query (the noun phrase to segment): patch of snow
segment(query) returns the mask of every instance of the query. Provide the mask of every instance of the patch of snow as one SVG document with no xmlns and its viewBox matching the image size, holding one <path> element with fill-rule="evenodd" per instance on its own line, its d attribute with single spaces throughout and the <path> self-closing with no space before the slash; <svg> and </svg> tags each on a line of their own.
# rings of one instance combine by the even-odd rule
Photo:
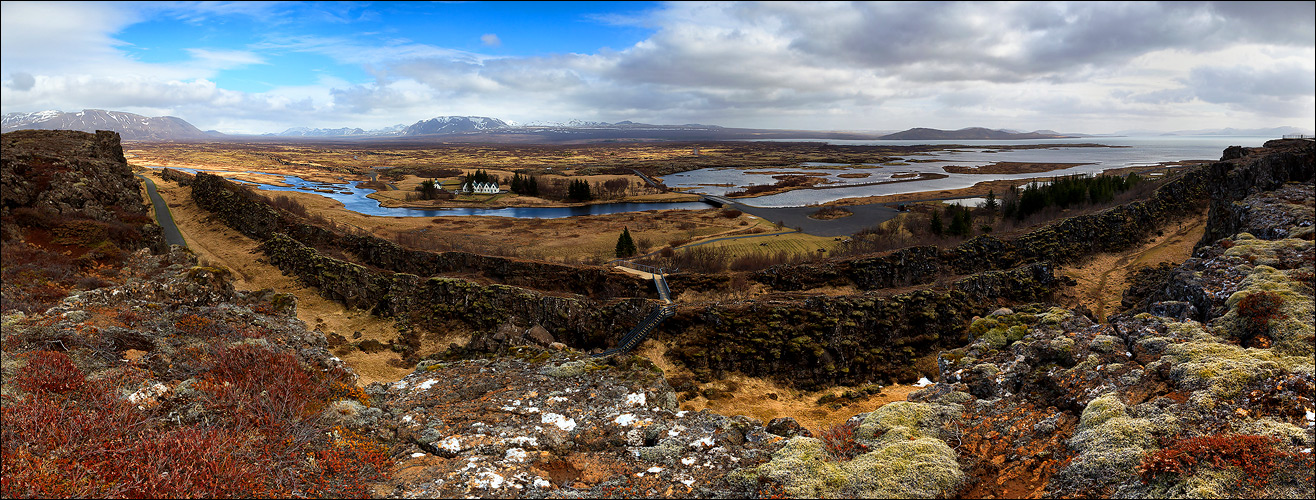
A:
<svg viewBox="0 0 1316 500">
<path fill-rule="evenodd" d="M 645 472 L 654 473 L 659 473 L 664 469 L 661 467 L 655 466 L 650 468 Z"/>
<path fill-rule="evenodd" d="M 688 487 L 692 486 L 692 484 L 696 481 L 693 479 L 689 479 L 687 480 L 682 480 L 678 482 L 680 482 Z"/>
<path fill-rule="evenodd" d="M 913 385 L 916 387 L 925 387 L 934 383 L 925 377 L 921 377 L 918 382 Z"/>
<path fill-rule="evenodd" d="M 407 423 L 411 422 L 414 418 L 410 415 L 405 415 L 401 420 L 402 422 Z"/>
<path fill-rule="evenodd" d="M 692 457 L 688 457 L 686 458 L 682 458 L 681 461 L 682 464 L 688 466 L 693 465 L 696 461 L 696 459 Z"/>
<path fill-rule="evenodd" d="M 412 459 L 413 458 L 417 458 L 422 457 L 426 455 L 426 453 L 420 452 L 416 452 L 411 454 Z"/>
<path fill-rule="evenodd" d="M 1312 425 L 1316 424 L 1316 412 L 1310 411 L 1306 411 L 1305 416 L 1308 426 L 1312 426 Z"/>
<path fill-rule="evenodd" d="M 627 413 L 618 416 L 613 422 L 624 427 L 629 426 L 634 423 L 637 419 L 633 414 Z"/>
<path fill-rule="evenodd" d="M 533 482 L 533 486 L 537 488 L 547 488 L 551 486 L 550 482 L 538 477 L 536 477 Z"/>
<path fill-rule="evenodd" d="M 547 399 L 547 402 L 552 403 L 562 402 L 567 401 L 567 398 L 559 396 L 555 396 Z"/>
<path fill-rule="evenodd" d="M 681 418 L 685 416 L 688 412 L 687 410 L 681 410 L 676 413 L 676 418 Z"/>
<path fill-rule="evenodd" d="M 427 390 L 434 385 L 438 383 L 438 381 L 434 379 L 429 379 L 422 383 L 418 386 L 418 390 Z"/>
<path fill-rule="evenodd" d="M 554 413 L 544 413 L 542 417 L 541 422 L 545 424 L 553 424 L 565 431 L 571 432 L 576 426 L 574 419 L 569 419 L 562 415 Z"/>
</svg>

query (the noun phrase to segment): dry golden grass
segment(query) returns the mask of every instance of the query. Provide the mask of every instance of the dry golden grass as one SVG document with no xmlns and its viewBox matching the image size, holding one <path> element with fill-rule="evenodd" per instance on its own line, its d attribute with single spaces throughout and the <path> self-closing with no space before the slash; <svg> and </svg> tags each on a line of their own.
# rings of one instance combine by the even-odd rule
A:
<svg viewBox="0 0 1316 500">
<path fill-rule="evenodd" d="M 725 415 L 745 415 L 766 422 L 779 417 L 792 417 L 804 427 L 816 432 L 844 422 L 856 414 L 872 411 L 889 402 L 904 401 L 909 393 L 915 391 L 918 387 L 897 385 L 886 387 L 879 393 L 835 406 L 817 404 L 818 399 L 826 395 L 837 395 L 854 388 L 841 386 L 818 391 L 799 391 L 765 379 L 735 373 L 721 380 L 699 384 L 699 390 L 714 388 L 721 390 L 730 389 L 725 396 L 710 401 L 702 395 L 679 402 L 683 410 L 698 411 L 706 409 Z M 669 380 L 682 376 L 690 376 L 689 371 L 665 359 L 666 345 L 653 339 L 645 341 L 635 352 L 653 361 Z"/>
</svg>

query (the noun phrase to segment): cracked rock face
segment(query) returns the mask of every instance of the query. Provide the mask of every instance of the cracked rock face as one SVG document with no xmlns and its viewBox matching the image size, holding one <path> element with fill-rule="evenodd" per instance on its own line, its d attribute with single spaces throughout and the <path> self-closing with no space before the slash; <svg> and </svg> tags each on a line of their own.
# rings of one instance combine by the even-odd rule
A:
<svg viewBox="0 0 1316 500">
<path fill-rule="evenodd" d="M 397 437 L 400 462 L 391 481 L 378 486 L 375 493 L 395 497 L 606 497 L 626 495 L 692 497 L 726 496 L 734 493 L 722 478 L 730 471 L 764 462 L 786 439 L 766 432 L 761 422 L 744 417 L 727 417 L 709 412 L 677 411 L 675 395 L 656 367 L 642 357 L 592 358 L 579 353 L 523 347 L 497 358 L 421 363 L 413 373 L 391 385 L 373 384 L 366 390 L 378 399 L 385 416 L 376 431 Z"/>
</svg>

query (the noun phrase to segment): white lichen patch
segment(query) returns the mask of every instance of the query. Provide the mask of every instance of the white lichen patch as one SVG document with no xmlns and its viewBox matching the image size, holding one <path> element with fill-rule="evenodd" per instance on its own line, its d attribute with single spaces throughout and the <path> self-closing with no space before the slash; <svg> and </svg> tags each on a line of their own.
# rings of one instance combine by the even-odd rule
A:
<svg viewBox="0 0 1316 500">
<path fill-rule="evenodd" d="M 505 456 L 505 460 L 512 462 L 524 462 L 527 458 L 528 455 L 526 451 L 520 448 L 512 448 L 507 450 Z"/>
<path fill-rule="evenodd" d="M 441 441 L 438 446 L 439 448 L 449 452 L 456 453 L 461 451 L 461 447 L 460 440 L 456 437 L 448 437 Z"/>
<path fill-rule="evenodd" d="M 541 423 L 546 424 L 552 424 L 565 431 L 570 432 L 577 426 L 575 420 L 556 413 L 544 413 L 542 416 Z"/>
<path fill-rule="evenodd" d="M 629 406 L 645 406 L 646 402 L 646 393 L 637 393 L 635 394 L 629 394 L 626 396 L 626 400 L 625 404 Z"/>
<path fill-rule="evenodd" d="M 629 426 L 635 423 L 637 419 L 634 414 L 626 413 L 622 414 L 615 418 L 613 422 L 619 425 L 624 427 Z"/>
</svg>

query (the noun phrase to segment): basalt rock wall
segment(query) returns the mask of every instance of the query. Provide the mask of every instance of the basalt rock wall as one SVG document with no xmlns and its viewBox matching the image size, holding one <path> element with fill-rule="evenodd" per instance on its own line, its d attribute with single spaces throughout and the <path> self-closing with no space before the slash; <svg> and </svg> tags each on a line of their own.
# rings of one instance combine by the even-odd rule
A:
<svg viewBox="0 0 1316 500">
<path fill-rule="evenodd" d="M 656 298 L 656 292 L 647 281 L 619 277 L 617 273 L 602 267 L 572 266 L 459 252 L 430 252 L 407 249 L 386 240 L 369 235 L 345 234 L 300 221 L 293 215 L 273 207 L 236 185 L 218 176 L 199 173 L 192 182 L 192 197 L 199 206 L 214 213 L 229 226 L 252 238 L 265 241 L 278 232 L 320 250 L 337 249 L 353 255 L 360 263 L 394 272 L 426 277 L 435 275 L 472 273 L 505 284 L 548 291 L 579 294 L 600 299 L 619 297 L 643 297 Z"/>
<path fill-rule="evenodd" d="M 1303 140 L 1268 141 L 1263 148 L 1241 149 L 1225 156 L 1226 160 L 1187 170 L 1156 189 L 1148 199 L 1131 202 L 1095 213 L 1068 218 L 1009 241 L 985 235 L 973 238 L 956 247 L 943 251 L 931 246 L 907 248 L 879 256 L 812 264 L 774 266 L 753 275 L 753 279 L 779 290 L 800 290 L 818 287 L 851 285 L 868 290 L 930 283 L 942 275 L 972 273 L 995 269 L 1007 269 L 1031 262 L 1049 261 L 1057 263 L 1072 262 L 1094 253 L 1126 250 L 1140 244 L 1167 220 L 1196 210 L 1201 201 L 1209 197 L 1211 217 L 1203 243 L 1236 233 L 1242 216 L 1234 213 L 1246 209 L 1235 202 L 1257 192 L 1273 189 L 1285 182 L 1307 180 L 1313 176 L 1312 142 Z"/>
<path fill-rule="evenodd" d="M 999 304 L 1049 299 L 1058 284 L 1050 264 L 1038 263 L 1010 270 L 986 272 L 957 281 L 947 290 L 926 290 L 886 297 L 859 295 L 836 297 L 821 296 L 793 302 L 753 302 L 740 306 L 715 306 L 683 310 L 663 325 L 661 334 L 669 345 L 668 356 L 690 368 L 701 379 L 713 379 L 731 371 L 773 379 L 803 389 L 894 380 L 912 382 L 921 375 L 917 360 L 930 354 L 966 343 L 965 326 L 974 317 Z"/>
<path fill-rule="evenodd" d="M 1230 160 L 1215 163 L 1209 166 L 1210 215 L 1205 233 L 1197 245 L 1199 248 L 1246 230 L 1260 231 L 1247 225 L 1247 214 L 1251 206 L 1243 201 L 1247 197 L 1261 192 L 1273 190 L 1290 181 L 1307 181 L 1312 179 L 1316 166 L 1316 144 L 1309 140 L 1297 139 L 1268 140 L 1262 148 L 1230 148 L 1223 157 Z M 1263 233 L 1256 236 L 1270 239 L 1281 235 Z"/>
<path fill-rule="evenodd" d="M 316 288 L 322 296 L 350 307 L 372 311 L 375 315 L 403 320 L 408 324 L 434 331 L 442 331 L 456 323 L 477 330 L 491 330 L 513 318 L 528 325 L 537 324 L 544 326 L 560 341 L 577 346 L 603 346 L 608 338 L 619 338 L 647 314 L 651 306 L 649 300 L 638 298 L 598 301 L 585 298 L 552 296 L 532 290 L 502 284 L 482 285 L 462 279 L 420 276 L 373 269 L 323 255 L 317 250 L 279 232 L 264 242 L 260 248 L 274 266 Z"/>
<path fill-rule="evenodd" d="M 999 303 L 1046 300 L 1057 284 L 1049 264 L 1036 264 L 1012 270 L 987 272 L 955 282 L 949 290 L 917 292 L 889 297 L 820 297 L 797 301 L 754 303 L 741 307 L 707 306 L 682 310 L 659 329 L 662 337 L 671 347 L 669 354 L 705 379 L 730 370 L 772 378 L 788 384 L 810 387 L 878 380 L 917 378 L 913 360 L 939 349 L 963 344 L 963 325 L 973 316 Z M 486 332 L 513 318 L 522 323 L 542 325 L 558 340 L 578 348 L 610 347 L 648 312 L 653 302 L 639 298 L 598 301 L 585 298 L 559 297 L 509 285 L 483 285 L 460 279 L 418 276 L 373 269 L 326 256 L 286 235 L 276 234 L 262 244 L 261 249 L 273 265 L 315 287 L 324 297 L 383 316 L 406 320 L 411 326 L 441 332 L 458 325 Z"/>
</svg>

